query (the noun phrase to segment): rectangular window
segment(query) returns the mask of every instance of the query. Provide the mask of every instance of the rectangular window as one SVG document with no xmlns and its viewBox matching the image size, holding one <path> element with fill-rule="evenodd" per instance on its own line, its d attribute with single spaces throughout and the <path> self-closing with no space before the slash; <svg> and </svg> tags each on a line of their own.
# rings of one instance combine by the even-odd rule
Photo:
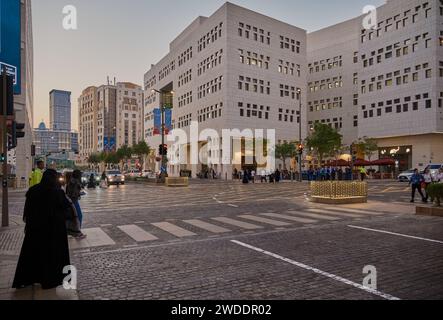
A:
<svg viewBox="0 0 443 320">
<path fill-rule="evenodd" d="M 427 109 L 432 108 L 432 100 L 426 100 L 425 102 L 425 106 Z"/>
</svg>

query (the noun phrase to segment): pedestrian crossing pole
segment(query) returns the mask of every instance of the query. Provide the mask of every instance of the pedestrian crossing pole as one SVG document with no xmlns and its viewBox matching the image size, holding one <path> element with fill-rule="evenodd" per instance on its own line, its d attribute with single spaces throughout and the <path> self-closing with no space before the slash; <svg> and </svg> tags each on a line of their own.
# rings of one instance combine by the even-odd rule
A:
<svg viewBox="0 0 443 320">
<path fill-rule="evenodd" d="M 2 139 L 1 147 L 1 151 L 4 156 L 2 165 L 3 169 L 2 182 L 2 227 L 9 227 L 9 220 L 8 187 L 8 182 L 7 161 L 8 147 L 7 116 L 7 98 L 8 92 L 6 67 L 4 65 L 4 69 L 2 71 L 2 87 L 0 90 L 2 90 L 2 107 L 1 124 L 2 128 L 1 133 L 1 141 Z"/>
</svg>

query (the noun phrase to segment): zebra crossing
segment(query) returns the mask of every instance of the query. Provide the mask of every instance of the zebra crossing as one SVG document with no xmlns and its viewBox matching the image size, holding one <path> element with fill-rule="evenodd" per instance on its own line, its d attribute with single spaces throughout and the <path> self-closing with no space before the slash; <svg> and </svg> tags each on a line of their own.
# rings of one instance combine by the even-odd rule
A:
<svg viewBox="0 0 443 320">
<path fill-rule="evenodd" d="M 381 215 L 386 213 L 357 209 L 330 207 L 319 208 L 311 207 L 298 210 L 289 210 L 282 213 L 267 212 L 255 214 L 241 214 L 230 217 L 212 217 L 196 219 L 171 220 L 153 223 L 145 223 L 141 221 L 131 224 L 118 226 L 106 225 L 82 230 L 88 236 L 83 240 L 69 239 L 71 249 L 75 250 L 114 246 L 118 245 L 122 238 L 130 239 L 132 245 L 154 243 L 165 241 L 177 241 L 181 239 L 192 239 L 204 236 L 215 237 L 222 235 L 257 232 L 271 228 L 277 229 L 316 224 L 323 222 L 335 222 L 347 219 L 359 219 Z"/>
</svg>

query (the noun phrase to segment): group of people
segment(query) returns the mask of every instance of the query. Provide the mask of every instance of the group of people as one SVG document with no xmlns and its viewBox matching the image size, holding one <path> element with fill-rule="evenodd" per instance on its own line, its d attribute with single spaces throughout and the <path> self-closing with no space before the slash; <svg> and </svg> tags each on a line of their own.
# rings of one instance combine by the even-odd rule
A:
<svg viewBox="0 0 443 320">
<path fill-rule="evenodd" d="M 336 181 L 351 180 L 354 173 L 351 168 L 352 167 L 347 167 L 343 170 L 340 166 L 339 168 L 333 167 L 320 167 L 315 169 L 311 168 L 307 171 L 308 179 L 310 181 Z M 357 170 L 360 178 L 363 182 L 368 176 L 368 172 L 365 167 L 362 167 Z"/>
<path fill-rule="evenodd" d="M 415 203 L 416 192 L 418 192 L 422 198 L 422 203 L 427 203 L 429 200 L 429 195 L 427 191 L 429 186 L 433 183 L 439 183 L 443 184 L 443 168 L 440 168 L 438 173 L 434 177 L 431 173 L 429 169 L 425 170 L 424 174 L 421 174 L 418 169 L 414 169 L 414 174 L 411 176 L 409 184 L 412 188 L 411 203 Z"/>
<path fill-rule="evenodd" d="M 233 174 L 233 178 L 236 179 L 241 180 L 244 184 L 248 184 L 250 182 L 255 183 L 256 179 L 260 178 L 261 183 L 278 183 L 282 180 L 282 175 L 281 171 L 277 169 L 275 172 L 271 172 L 264 170 L 263 170 L 258 176 L 256 171 L 251 169 L 246 169 L 238 171 L 237 169 L 234 169 Z"/>
<path fill-rule="evenodd" d="M 70 261 L 68 241 L 68 235 L 80 240 L 86 237 L 81 231 L 83 219 L 82 211 L 79 203 L 82 194 L 81 173 L 78 169 L 65 175 L 65 189 L 61 182 L 61 176 L 55 169 L 45 169 L 44 161 L 39 161 L 30 178 L 30 188 L 26 194 L 23 218 L 25 225 L 25 235 L 13 283 L 13 288 L 19 289 L 37 284 L 41 284 L 42 289 L 53 289 L 63 284 L 63 280 L 66 276 L 63 272 L 63 268 L 70 265 Z"/>
</svg>

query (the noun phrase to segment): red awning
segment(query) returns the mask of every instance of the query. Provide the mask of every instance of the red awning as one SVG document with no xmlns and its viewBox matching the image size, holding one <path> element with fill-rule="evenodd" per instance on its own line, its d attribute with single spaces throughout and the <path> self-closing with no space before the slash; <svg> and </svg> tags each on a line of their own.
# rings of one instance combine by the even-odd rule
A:
<svg viewBox="0 0 443 320">
<path fill-rule="evenodd" d="M 360 159 L 359 159 L 355 161 L 354 166 L 365 167 L 363 166 L 368 166 L 372 165 L 372 162 L 366 160 Z"/>
<path fill-rule="evenodd" d="M 338 159 L 340 160 L 333 160 L 328 162 L 327 165 L 327 166 L 334 167 L 343 167 L 351 165 L 346 161 L 342 159 Z"/>
<path fill-rule="evenodd" d="M 395 160 L 393 159 L 380 159 L 378 160 L 372 161 L 372 163 L 371 164 L 375 166 L 394 166 L 395 164 Z"/>
</svg>

